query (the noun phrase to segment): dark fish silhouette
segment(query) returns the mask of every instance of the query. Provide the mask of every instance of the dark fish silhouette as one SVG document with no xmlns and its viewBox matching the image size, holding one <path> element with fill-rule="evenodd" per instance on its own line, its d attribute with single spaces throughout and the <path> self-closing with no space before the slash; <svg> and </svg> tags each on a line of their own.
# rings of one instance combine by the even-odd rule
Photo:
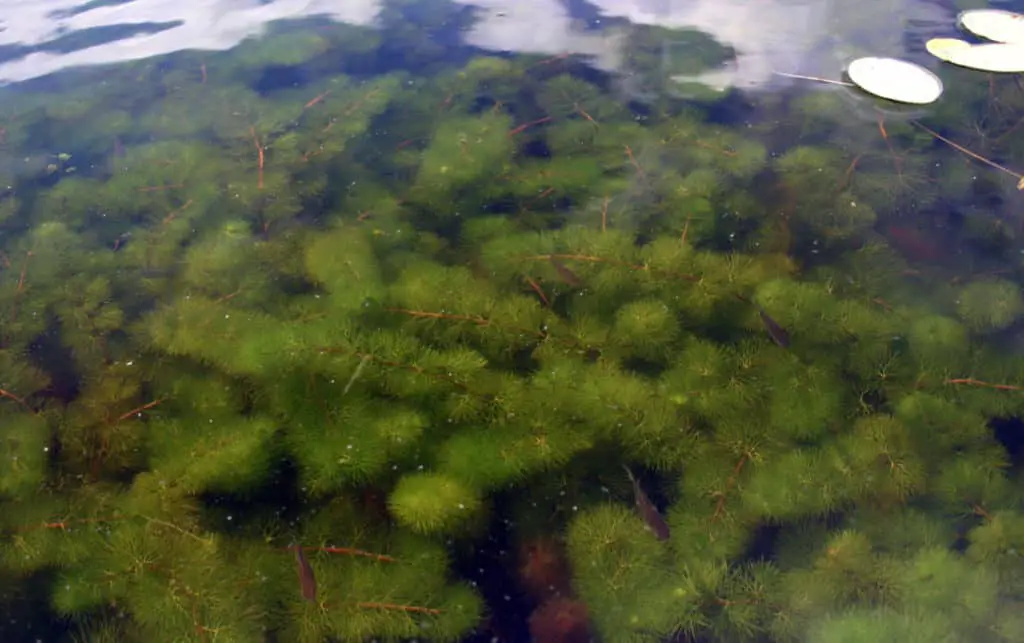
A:
<svg viewBox="0 0 1024 643">
<path fill-rule="evenodd" d="M 559 261 L 551 256 L 550 261 L 562 279 L 569 285 L 575 288 L 583 287 L 583 281 L 572 271 Z"/>
<path fill-rule="evenodd" d="M 632 483 L 637 511 L 644 522 L 659 540 L 667 540 L 670 536 L 669 526 L 653 504 L 646 495 L 635 478 L 628 466 L 622 465 Z"/>
<path fill-rule="evenodd" d="M 767 332 L 773 341 L 781 347 L 788 348 L 790 344 L 789 333 L 783 328 L 759 306 L 757 306 L 759 314 Z"/>
<path fill-rule="evenodd" d="M 304 600 L 315 602 L 317 589 L 315 576 L 301 546 L 297 545 L 292 548 L 294 548 L 296 557 L 299 581 L 300 581 L 301 593 Z"/>
<path fill-rule="evenodd" d="M 783 348 L 788 348 L 790 344 L 790 338 L 788 332 L 780 325 L 759 305 L 748 298 L 741 295 L 736 295 L 737 298 L 744 302 L 754 306 L 758 311 L 760 317 L 766 331 L 774 343 Z"/>
</svg>

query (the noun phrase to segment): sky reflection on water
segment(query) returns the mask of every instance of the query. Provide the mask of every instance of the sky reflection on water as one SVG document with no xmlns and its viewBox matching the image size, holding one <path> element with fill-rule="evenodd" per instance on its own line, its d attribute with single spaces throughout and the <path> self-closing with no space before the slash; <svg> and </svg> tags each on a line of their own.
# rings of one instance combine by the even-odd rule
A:
<svg viewBox="0 0 1024 643">
<path fill-rule="evenodd" d="M 956 10 L 946 3 L 913 0 L 888 0 L 870 3 L 830 0 L 595 0 L 588 2 L 557 0 L 454 0 L 476 9 L 476 21 L 464 36 L 464 43 L 491 51 L 558 54 L 571 53 L 587 55 L 598 69 L 614 72 L 621 64 L 621 31 L 615 27 L 624 23 L 697 28 L 738 51 L 736 61 L 701 78 L 709 85 L 721 89 L 731 86 L 752 89 L 779 82 L 775 70 L 826 75 L 838 75 L 848 58 L 859 55 L 911 55 L 930 65 L 912 34 L 925 31 L 929 37 L 949 33 Z M 253 0 L 137 0 L 126 2 L 93 2 L 4 0 L 0 5 L 0 83 L 21 81 L 72 67 L 99 65 L 159 56 L 184 49 L 226 50 L 264 31 L 273 21 L 317 17 L 358 25 L 375 25 L 382 7 L 379 0 L 274 0 L 266 3 Z"/>
</svg>

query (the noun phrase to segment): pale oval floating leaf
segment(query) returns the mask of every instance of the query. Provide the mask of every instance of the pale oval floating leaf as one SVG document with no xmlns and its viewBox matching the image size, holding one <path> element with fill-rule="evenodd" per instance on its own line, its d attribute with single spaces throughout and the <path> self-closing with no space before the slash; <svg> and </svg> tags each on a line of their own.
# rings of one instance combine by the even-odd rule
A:
<svg viewBox="0 0 1024 643">
<path fill-rule="evenodd" d="M 1024 72 L 1024 44 L 990 43 L 970 46 L 965 48 L 956 48 L 946 52 L 947 57 L 943 59 L 950 63 L 967 68 L 983 71 L 1009 73 Z"/>
<path fill-rule="evenodd" d="M 949 56 L 951 52 L 973 46 L 968 42 L 963 40 L 952 38 L 934 38 L 927 41 L 925 46 L 927 51 L 934 56 L 944 61 L 949 62 Z"/>
<path fill-rule="evenodd" d="M 925 104 L 932 103 L 940 97 L 943 91 L 943 84 L 937 76 L 923 67 L 907 61 L 892 58 L 878 57 L 863 57 L 851 62 L 846 72 L 852 82 L 868 93 L 896 102 L 915 104 Z"/>
<path fill-rule="evenodd" d="M 1016 44 L 1024 44 L 1024 15 L 1009 11 L 993 9 L 977 9 L 962 12 L 958 17 L 958 22 L 963 29 L 975 35 L 997 43 Z"/>
</svg>

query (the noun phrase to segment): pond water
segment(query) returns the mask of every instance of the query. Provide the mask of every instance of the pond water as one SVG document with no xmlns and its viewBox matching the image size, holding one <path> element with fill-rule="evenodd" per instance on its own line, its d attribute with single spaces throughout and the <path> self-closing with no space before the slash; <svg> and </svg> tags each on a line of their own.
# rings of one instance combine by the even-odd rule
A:
<svg viewBox="0 0 1024 643">
<path fill-rule="evenodd" d="M 943 64 L 924 50 L 930 37 L 959 37 L 958 12 L 986 6 L 1023 11 L 1024 2 L 796 0 L 98 0 L 0 1 L 0 638 L 4 641 L 530 641 L 845 642 L 1024 641 L 1024 422 L 1024 84 L 1019 74 L 991 74 Z M 875 98 L 845 83 L 844 69 L 859 56 L 895 56 L 932 70 L 945 85 L 939 101 L 912 107 Z"/>
</svg>

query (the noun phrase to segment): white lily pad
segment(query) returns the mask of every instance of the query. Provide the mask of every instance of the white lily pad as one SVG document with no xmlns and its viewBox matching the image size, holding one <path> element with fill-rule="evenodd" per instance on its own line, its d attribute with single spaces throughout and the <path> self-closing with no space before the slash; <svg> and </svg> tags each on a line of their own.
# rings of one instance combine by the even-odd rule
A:
<svg viewBox="0 0 1024 643">
<path fill-rule="evenodd" d="M 962 28 L 977 36 L 997 43 L 1016 44 L 1024 44 L 1024 15 L 1009 11 L 993 9 L 976 9 L 962 12 L 957 19 Z"/>
<path fill-rule="evenodd" d="M 913 104 L 925 104 L 932 103 L 940 97 L 943 91 L 943 84 L 937 76 L 923 67 L 907 61 L 892 58 L 878 57 L 864 57 L 852 61 L 847 69 L 847 74 L 852 82 L 865 91 L 872 94 L 892 101 Z"/>
<path fill-rule="evenodd" d="M 1024 44 L 989 43 L 955 48 L 947 51 L 944 60 L 950 63 L 967 68 L 983 71 L 1009 73 L 1024 72 Z"/>
<path fill-rule="evenodd" d="M 941 60 L 949 62 L 950 53 L 960 49 L 971 47 L 972 44 L 963 40 L 952 38 L 932 38 L 926 42 L 925 46 L 927 51 Z"/>
</svg>

